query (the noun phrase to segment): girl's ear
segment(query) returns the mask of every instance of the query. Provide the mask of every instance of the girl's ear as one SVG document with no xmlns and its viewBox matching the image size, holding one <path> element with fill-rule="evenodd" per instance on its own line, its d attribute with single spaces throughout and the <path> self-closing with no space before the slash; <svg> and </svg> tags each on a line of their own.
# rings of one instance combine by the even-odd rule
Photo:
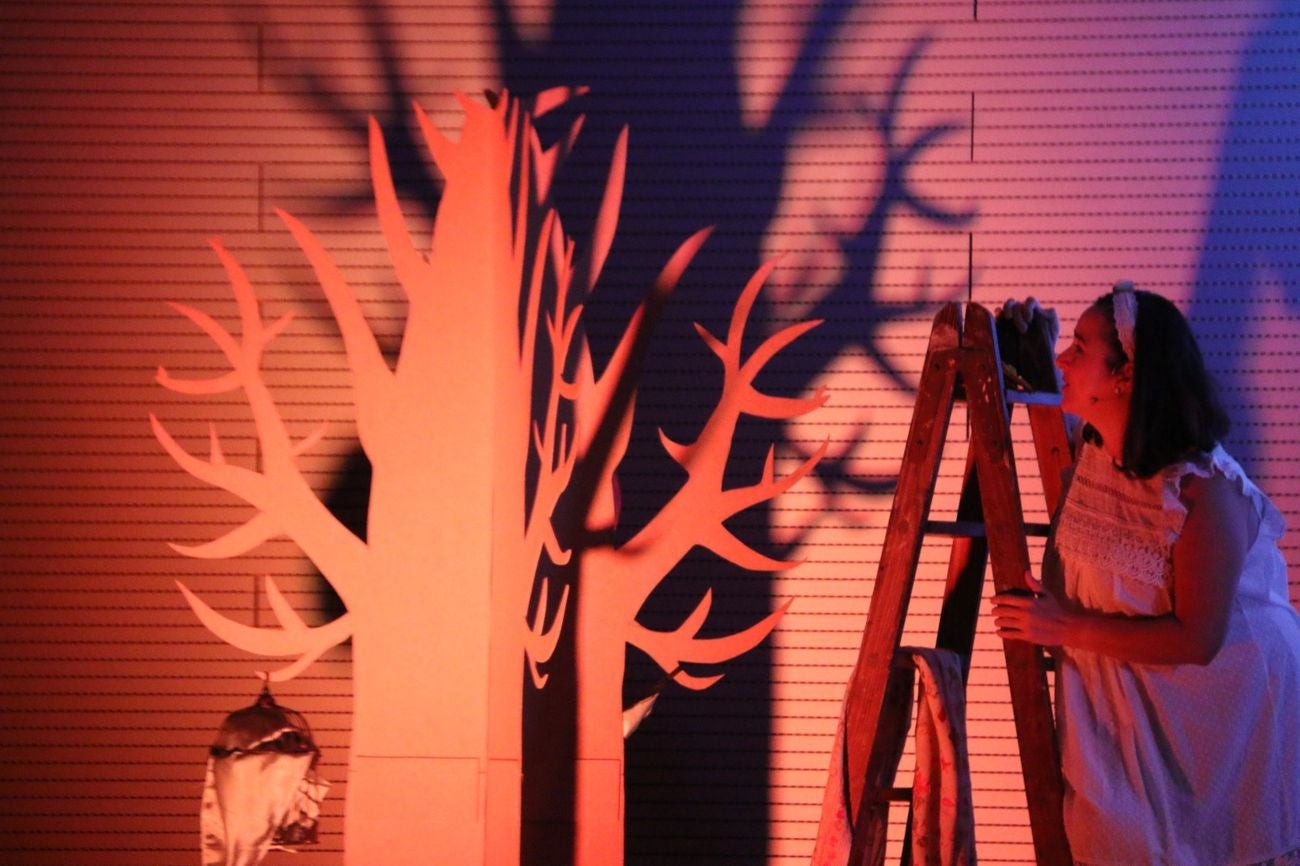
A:
<svg viewBox="0 0 1300 866">
<path fill-rule="evenodd" d="M 1133 382 L 1133 365 L 1132 361 L 1125 361 L 1116 372 L 1116 388 L 1126 394 L 1131 393 Z"/>
</svg>

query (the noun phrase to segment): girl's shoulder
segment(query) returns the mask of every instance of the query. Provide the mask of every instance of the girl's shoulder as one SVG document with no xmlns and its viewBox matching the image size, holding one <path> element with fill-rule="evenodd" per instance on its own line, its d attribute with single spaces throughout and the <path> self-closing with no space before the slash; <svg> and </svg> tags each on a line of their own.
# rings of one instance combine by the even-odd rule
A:
<svg viewBox="0 0 1300 866">
<path fill-rule="evenodd" d="M 1217 444 L 1211 451 L 1194 454 L 1187 459 L 1166 467 L 1159 475 L 1165 509 L 1174 524 L 1180 527 L 1188 512 L 1189 507 L 1197 501 L 1208 498 L 1225 505 L 1238 496 L 1243 503 L 1248 502 L 1260 519 L 1263 530 L 1275 538 L 1280 537 L 1285 529 L 1285 518 L 1271 501 L 1249 477 L 1239 463 L 1221 445 Z"/>
</svg>

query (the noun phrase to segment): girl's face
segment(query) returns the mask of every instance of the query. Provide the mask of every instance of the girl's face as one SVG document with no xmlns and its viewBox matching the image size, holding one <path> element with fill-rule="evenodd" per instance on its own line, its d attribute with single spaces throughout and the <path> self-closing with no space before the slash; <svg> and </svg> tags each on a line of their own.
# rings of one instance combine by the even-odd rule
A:
<svg viewBox="0 0 1300 866">
<path fill-rule="evenodd" d="M 1095 307 L 1090 307 L 1080 318 L 1075 328 L 1071 344 L 1057 356 L 1056 362 L 1063 374 L 1062 409 L 1096 426 L 1107 414 L 1126 410 L 1129 390 L 1131 365 L 1125 362 L 1117 370 L 1110 338 L 1113 332 L 1113 327 L 1106 315 Z"/>
</svg>

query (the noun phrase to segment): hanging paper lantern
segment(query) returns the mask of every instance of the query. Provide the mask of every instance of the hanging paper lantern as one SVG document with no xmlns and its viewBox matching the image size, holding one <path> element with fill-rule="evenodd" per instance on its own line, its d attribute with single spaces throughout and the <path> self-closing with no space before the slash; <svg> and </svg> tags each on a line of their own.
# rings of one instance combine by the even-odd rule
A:
<svg viewBox="0 0 1300 866">
<path fill-rule="evenodd" d="M 314 773 L 320 752 L 302 715 L 277 704 L 265 686 L 256 703 L 227 716 L 210 750 L 201 810 L 202 866 L 257 866 L 269 850 L 316 843 L 320 803 L 329 784 Z"/>
</svg>

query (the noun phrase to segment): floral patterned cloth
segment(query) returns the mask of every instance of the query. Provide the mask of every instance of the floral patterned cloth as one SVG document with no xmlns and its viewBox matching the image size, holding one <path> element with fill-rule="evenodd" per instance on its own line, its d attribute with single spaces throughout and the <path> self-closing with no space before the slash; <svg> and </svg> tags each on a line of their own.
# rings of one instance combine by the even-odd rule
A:
<svg viewBox="0 0 1300 866">
<path fill-rule="evenodd" d="M 912 812 L 912 862 L 921 866 L 970 866 L 975 863 L 973 813 L 966 742 L 964 691 L 960 658 L 951 651 L 921 648 L 901 648 L 900 653 L 910 654 L 921 685 L 918 709 Z M 852 839 L 844 771 L 846 760 L 842 719 L 835 739 L 816 845 L 812 860 L 813 866 L 842 866 L 848 862 Z M 882 745 L 893 750 L 895 767 L 908 726 L 905 722 L 894 727 L 901 741 Z M 903 703 L 904 713 L 911 702 L 910 695 Z M 883 845 L 875 846 L 883 855 Z"/>
<path fill-rule="evenodd" d="M 916 739 L 916 767 L 913 780 L 912 863 L 918 866 L 970 866 L 975 863 L 973 809 L 966 742 L 964 688 L 960 658 L 949 651 L 917 649 L 912 651 L 922 689 L 918 712 Z"/>
</svg>

